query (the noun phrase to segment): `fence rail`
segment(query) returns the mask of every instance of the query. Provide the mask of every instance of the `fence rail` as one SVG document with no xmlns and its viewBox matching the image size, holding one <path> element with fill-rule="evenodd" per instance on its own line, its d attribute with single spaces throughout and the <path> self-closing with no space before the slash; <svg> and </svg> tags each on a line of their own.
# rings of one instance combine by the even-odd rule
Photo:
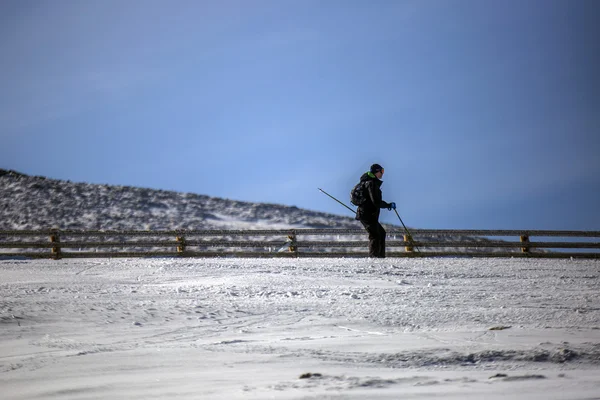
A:
<svg viewBox="0 0 600 400">
<path fill-rule="evenodd" d="M 107 257 L 167 257 L 171 256 L 188 257 L 367 257 L 367 235 L 363 229 L 304 229 L 281 230 L 164 230 L 160 231 L 110 230 L 0 230 L 0 257 L 66 258 Z M 403 229 L 388 229 L 386 246 L 388 257 L 429 257 L 452 256 L 488 257 L 585 258 L 600 258 L 600 243 L 592 238 L 600 238 L 600 231 L 514 230 L 457 230 L 411 229 L 411 237 Z M 547 239 L 533 242 L 532 237 Z M 552 241 L 546 238 L 559 238 Z"/>
</svg>

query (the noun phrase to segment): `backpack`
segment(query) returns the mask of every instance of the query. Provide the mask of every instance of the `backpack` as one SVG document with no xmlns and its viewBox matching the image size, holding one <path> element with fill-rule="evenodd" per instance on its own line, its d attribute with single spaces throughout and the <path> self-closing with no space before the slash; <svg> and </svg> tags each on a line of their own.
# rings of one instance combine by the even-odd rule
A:
<svg viewBox="0 0 600 400">
<path fill-rule="evenodd" d="M 365 204 L 367 200 L 367 195 L 365 192 L 364 182 L 360 182 L 354 186 L 350 193 L 350 201 L 353 205 L 357 206 L 361 206 Z"/>
</svg>

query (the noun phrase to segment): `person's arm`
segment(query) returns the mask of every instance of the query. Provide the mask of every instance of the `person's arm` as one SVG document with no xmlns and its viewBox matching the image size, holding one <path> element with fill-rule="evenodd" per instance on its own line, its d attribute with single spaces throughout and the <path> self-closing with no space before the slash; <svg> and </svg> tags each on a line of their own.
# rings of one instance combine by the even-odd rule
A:
<svg viewBox="0 0 600 400">
<path fill-rule="evenodd" d="M 389 209 L 391 206 L 391 204 L 386 202 L 382 200 L 381 200 L 380 204 L 380 208 L 384 208 Z"/>
<path fill-rule="evenodd" d="M 390 206 L 388 203 L 382 200 L 381 189 L 380 191 L 373 182 L 369 182 L 368 188 L 369 190 L 369 195 L 372 201 L 372 204 L 377 208 L 389 208 Z"/>
<path fill-rule="evenodd" d="M 365 185 L 369 196 L 369 198 L 374 207 L 377 208 L 381 201 L 381 196 L 377 196 L 375 185 L 371 182 L 367 182 Z"/>
</svg>

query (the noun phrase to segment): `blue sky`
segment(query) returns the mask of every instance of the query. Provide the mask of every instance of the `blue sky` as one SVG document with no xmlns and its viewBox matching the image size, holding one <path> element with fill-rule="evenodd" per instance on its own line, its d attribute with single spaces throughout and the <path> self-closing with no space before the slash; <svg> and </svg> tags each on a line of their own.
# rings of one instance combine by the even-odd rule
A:
<svg viewBox="0 0 600 400">
<path fill-rule="evenodd" d="M 0 1 L 0 168 L 73 181 L 139 186 L 196 193 L 247 201 L 277 203 L 344 215 L 348 212 L 316 189 L 320 187 L 348 203 L 349 191 L 369 165 L 377 161 L 386 168 L 382 189 L 386 200 L 396 202 L 406 225 L 419 228 L 494 229 L 600 229 L 600 24 L 600 2 L 593 0 L 493 0 L 241 0 L 207 1 L 106 0 Z M 394 213 L 383 211 L 382 222 L 399 223 Z"/>
</svg>

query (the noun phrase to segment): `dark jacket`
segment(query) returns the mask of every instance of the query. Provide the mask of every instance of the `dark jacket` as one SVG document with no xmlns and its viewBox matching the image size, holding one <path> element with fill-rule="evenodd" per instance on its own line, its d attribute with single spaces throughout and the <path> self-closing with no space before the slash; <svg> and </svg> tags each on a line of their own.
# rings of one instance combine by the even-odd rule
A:
<svg viewBox="0 0 600 400">
<path fill-rule="evenodd" d="M 358 207 L 356 218 L 357 220 L 374 221 L 378 221 L 381 208 L 389 208 L 390 204 L 382 200 L 382 192 L 380 188 L 383 182 L 370 172 L 366 172 L 361 176 L 360 181 L 364 186 L 367 195 L 367 199 L 366 203 Z"/>
</svg>

